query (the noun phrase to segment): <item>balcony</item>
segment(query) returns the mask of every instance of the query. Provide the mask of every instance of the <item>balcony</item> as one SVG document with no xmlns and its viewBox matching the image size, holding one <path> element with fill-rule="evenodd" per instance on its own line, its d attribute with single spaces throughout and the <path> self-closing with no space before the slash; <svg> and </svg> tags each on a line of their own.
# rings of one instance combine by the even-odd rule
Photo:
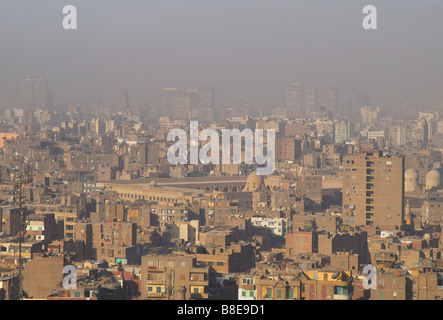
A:
<svg viewBox="0 0 443 320">
<path fill-rule="evenodd" d="M 147 279 L 146 282 L 147 285 L 163 285 L 165 282 L 165 280 L 163 279 Z"/>
<path fill-rule="evenodd" d="M 254 284 L 242 284 L 238 287 L 241 289 L 248 290 L 254 290 L 256 289 Z"/>
</svg>

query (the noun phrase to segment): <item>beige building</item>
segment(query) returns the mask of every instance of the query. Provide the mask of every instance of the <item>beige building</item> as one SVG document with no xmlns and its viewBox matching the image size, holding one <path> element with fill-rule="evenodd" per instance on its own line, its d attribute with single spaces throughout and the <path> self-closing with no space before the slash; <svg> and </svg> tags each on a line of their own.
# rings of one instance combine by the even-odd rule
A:
<svg viewBox="0 0 443 320">
<path fill-rule="evenodd" d="M 197 267 L 196 256 L 159 256 L 147 255 L 142 257 L 142 265 L 141 288 L 142 299 L 155 300 L 178 300 L 201 299 L 207 299 L 209 296 L 209 267 Z"/>
<path fill-rule="evenodd" d="M 371 225 L 378 227 L 392 229 L 399 228 L 403 224 L 404 186 L 404 157 L 384 156 L 381 151 L 363 151 L 360 155 L 345 156 L 343 162 L 343 217 L 344 223 L 354 226 L 361 225 Z"/>
</svg>

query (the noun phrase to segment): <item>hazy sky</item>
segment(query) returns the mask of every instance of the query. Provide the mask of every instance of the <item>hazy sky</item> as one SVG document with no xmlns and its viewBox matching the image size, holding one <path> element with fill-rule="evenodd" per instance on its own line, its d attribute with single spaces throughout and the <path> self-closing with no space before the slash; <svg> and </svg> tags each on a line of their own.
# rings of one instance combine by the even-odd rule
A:
<svg viewBox="0 0 443 320">
<path fill-rule="evenodd" d="M 246 96 L 255 104 L 270 105 L 285 101 L 285 90 L 289 81 L 320 87 L 337 86 L 341 104 L 348 104 L 352 89 L 365 90 L 381 100 L 383 106 L 401 105 L 407 100 L 425 107 L 443 98 L 443 1 L 437 0 L 237 0 L 2 0 L 0 6 L 0 106 L 20 105 L 20 79 L 27 77 L 46 77 L 57 101 L 70 101 L 89 102 L 101 98 L 116 105 L 119 90 L 127 90 L 133 102 L 158 98 L 162 87 L 176 85 L 185 80 L 192 81 L 198 86 L 208 84 L 215 86 L 217 106 L 222 107 L 238 95 Z M 62 28 L 62 7 L 69 4 L 76 5 L 78 12 L 78 30 L 68 32 Z M 378 30 L 367 31 L 362 29 L 363 7 L 368 4 L 376 5 L 378 12 Z"/>
</svg>

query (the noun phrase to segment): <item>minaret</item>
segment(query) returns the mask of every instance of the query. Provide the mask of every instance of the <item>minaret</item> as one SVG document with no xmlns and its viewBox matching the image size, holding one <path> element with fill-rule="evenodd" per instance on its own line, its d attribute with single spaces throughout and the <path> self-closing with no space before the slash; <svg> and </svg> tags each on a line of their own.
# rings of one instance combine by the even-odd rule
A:
<svg viewBox="0 0 443 320">
<path fill-rule="evenodd" d="M 403 223 L 406 230 L 414 229 L 413 228 L 411 216 L 411 207 L 408 199 L 405 207 Z"/>
<path fill-rule="evenodd" d="M 405 209 L 404 220 L 406 221 L 411 219 L 411 207 L 409 202 L 409 198 L 405 207 Z"/>
</svg>

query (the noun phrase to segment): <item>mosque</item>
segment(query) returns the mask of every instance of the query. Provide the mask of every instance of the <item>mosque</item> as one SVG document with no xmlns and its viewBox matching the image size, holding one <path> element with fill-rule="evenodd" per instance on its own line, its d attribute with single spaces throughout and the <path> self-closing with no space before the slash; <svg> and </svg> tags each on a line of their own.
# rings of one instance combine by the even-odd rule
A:
<svg viewBox="0 0 443 320">
<path fill-rule="evenodd" d="M 419 180 L 419 176 L 417 170 L 410 168 L 405 171 L 404 183 L 405 181 L 405 192 L 409 192 L 412 193 L 420 191 Z M 425 179 L 425 183 L 424 190 L 430 190 L 434 189 L 439 190 L 442 184 L 442 176 L 439 170 L 435 169 L 431 169 L 427 174 Z"/>
<path fill-rule="evenodd" d="M 410 221 L 415 217 L 419 218 L 420 221 L 415 222 L 416 225 L 439 224 L 443 222 L 443 195 L 442 176 L 441 169 L 432 169 L 426 174 L 424 186 L 419 184 L 419 174 L 415 169 L 410 168 L 405 171 L 404 179 L 405 197 L 406 202 L 404 216 L 405 221 Z"/>
</svg>

